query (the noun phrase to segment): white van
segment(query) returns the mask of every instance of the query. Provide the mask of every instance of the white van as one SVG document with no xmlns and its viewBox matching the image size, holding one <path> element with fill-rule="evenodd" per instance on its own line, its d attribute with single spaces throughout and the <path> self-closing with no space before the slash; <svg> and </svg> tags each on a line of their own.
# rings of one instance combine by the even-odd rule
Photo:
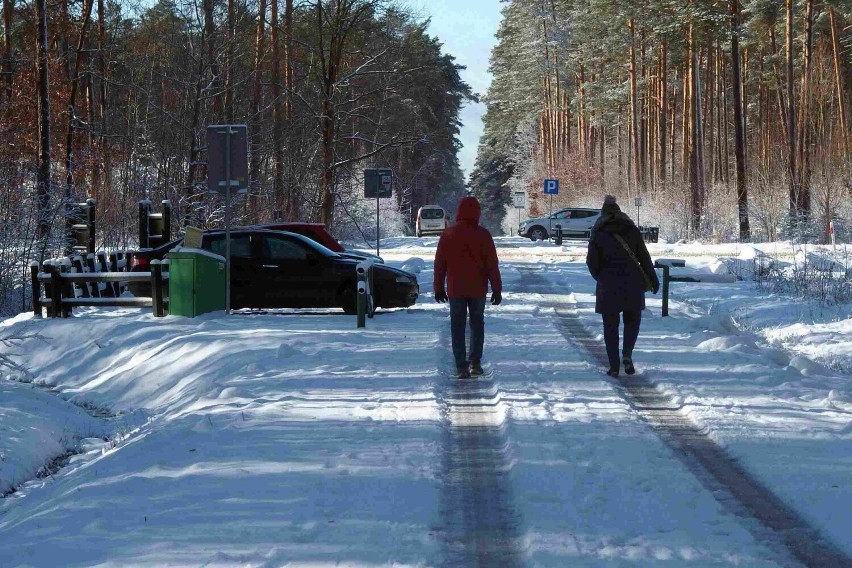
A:
<svg viewBox="0 0 852 568">
<path fill-rule="evenodd" d="M 445 210 L 441 207 L 437 205 L 424 205 L 418 210 L 416 222 L 416 233 L 417 237 L 421 237 L 426 234 L 440 235 L 448 225 L 447 215 Z"/>
</svg>

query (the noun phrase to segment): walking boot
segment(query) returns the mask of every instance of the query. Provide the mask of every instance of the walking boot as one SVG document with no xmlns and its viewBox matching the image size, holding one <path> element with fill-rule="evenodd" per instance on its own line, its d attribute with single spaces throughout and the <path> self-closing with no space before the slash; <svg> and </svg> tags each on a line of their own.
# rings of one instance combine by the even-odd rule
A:
<svg viewBox="0 0 852 568">
<path fill-rule="evenodd" d="M 628 375 L 632 375 L 635 373 L 635 369 L 634 365 L 632 361 L 632 357 L 625 356 L 622 361 L 623 366 L 626 374 Z"/>
<path fill-rule="evenodd" d="M 484 374 L 484 371 L 479 360 L 471 360 L 470 372 L 471 376 L 480 376 Z"/>
</svg>

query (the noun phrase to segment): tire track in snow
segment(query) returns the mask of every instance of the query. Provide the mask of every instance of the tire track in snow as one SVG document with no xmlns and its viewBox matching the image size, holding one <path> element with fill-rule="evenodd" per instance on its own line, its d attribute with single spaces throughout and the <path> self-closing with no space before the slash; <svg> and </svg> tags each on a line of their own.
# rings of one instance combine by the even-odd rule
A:
<svg viewBox="0 0 852 568">
<path fill-rule="evenodd" d="M 440 344 L 445 347 L 440 350 L 440 377 L 435 387 L 435 398 L 441 410 L 441 526 L 439 530 L 443 555 L 442 566 L 499 566 L 509 568 L 523 566 L 519 515 L 513 501 L 510 476 L 512 460 L 511 446 L 507 433 L 507 408 L 491 371 L 476 379 L 454 379 L 449 326 L 449 321 L 440 324 Z"/>
<path fill-rule="evenodd" d="M 736 515 L 757 522 L 744 525 L 756 539 L 775 551 L 793 557 L 805 566 L 817 568 L 852 567 L 852 560 L 811 526 L 805 520 L 749 474 L 688 417 L 671 397 L 659 391 L 652 382 L 640 375 L 618 378 L 616 390 L 722 505 Z M 576 305 L 555 289 L 554 283 L 535 271 L 518 268 L 522 276 L 518 284 L 519 292 L 538 293 L 548 298 L 557 315 L 557 328 L 567 340 L 582 349 L 603 366 L 609 366 L 605 347 L 581 322 L 576 310 Z"/>
</svg>

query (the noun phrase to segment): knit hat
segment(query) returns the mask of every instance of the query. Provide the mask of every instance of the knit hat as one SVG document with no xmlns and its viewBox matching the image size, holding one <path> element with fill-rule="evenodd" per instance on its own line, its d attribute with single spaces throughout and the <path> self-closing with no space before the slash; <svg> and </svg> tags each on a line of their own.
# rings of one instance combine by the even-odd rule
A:
<svg viewBox="0 0 852 568">
<path fill-rule="evenodd" d="M 611 214 L 612 213 L 621 211 L 619 205 L 617 204 L 615 196 L 611 195 L 605 195 L 604 203 L 601 210 L 603 215 Z"/>
</svg>

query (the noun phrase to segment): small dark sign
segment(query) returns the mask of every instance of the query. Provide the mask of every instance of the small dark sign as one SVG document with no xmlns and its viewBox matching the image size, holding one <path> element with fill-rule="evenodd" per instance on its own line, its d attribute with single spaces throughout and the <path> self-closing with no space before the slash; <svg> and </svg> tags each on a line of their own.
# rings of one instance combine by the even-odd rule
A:
<svg viewBox="0 0 852 568">
<path fill-rule="evenodd" d="M 213 125 L 207 127 L 208 169 L 208 191 L 225 194 L 226 188 L 226 173 L 228 166 L 230 170 L 230 189 L 232 193 L 247 191 L 249 182 L 248 169 L 248 160 L 247 129 L 246 125 Z M 226 164 L 229 159 L 231 164 Z"/>
<path fill-rule="evenodd" d="M 387 168 L 372 168 L 364 170 L 364 198 L 388 198 L 392 197 L 392 189 L 393 173 L 391 169 Z"/>
</svg>

